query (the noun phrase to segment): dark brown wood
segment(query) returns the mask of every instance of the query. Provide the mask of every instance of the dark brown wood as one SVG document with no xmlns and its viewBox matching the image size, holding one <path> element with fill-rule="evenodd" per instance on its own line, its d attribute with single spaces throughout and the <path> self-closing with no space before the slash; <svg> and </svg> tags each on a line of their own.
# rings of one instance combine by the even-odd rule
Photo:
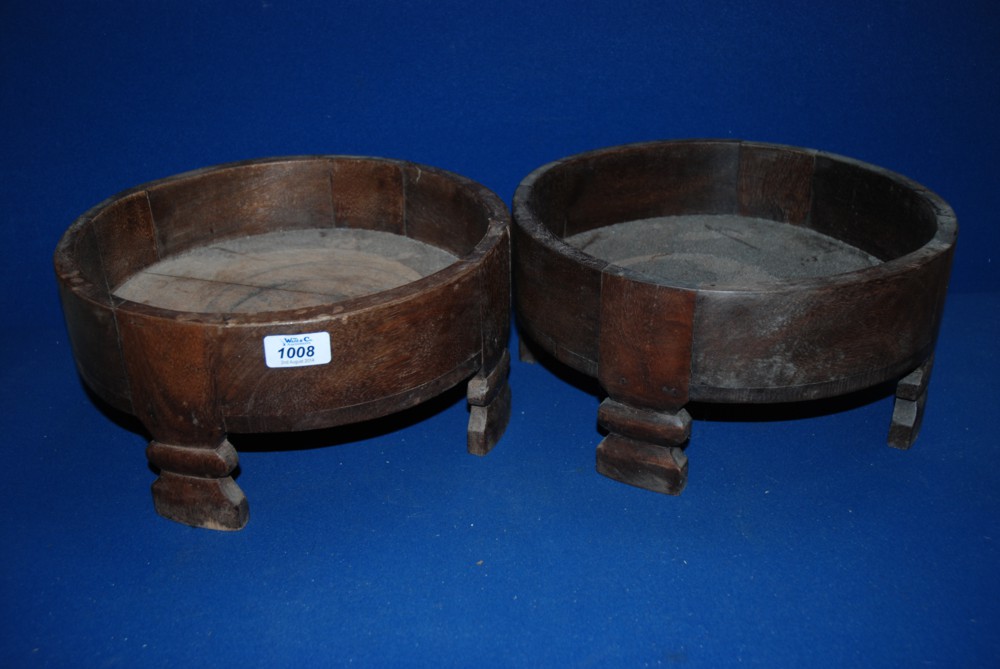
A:
<svg viewBox="0 0 1000 669">
<path fill-rule="evenodd" d="M 514 230 L 514 289 L 518 297 L 516 305 L 520 327 L 540 346 L 561 362 L 592 376 L 597 376 L 599 319 L 583 316 L 599 312 L 602 271 L 606 263 L 586 255 L 568 246 L 558 249 L 540 242 L 539 238 L 548 233 L 532 219 L 523 219 L 525 226 L 537 226 L 529 233 L 521 225 Z"/>
<path fill-rule="evenodd" d="M 227 166 L 223 169 L 205 169 L 139 187 L 138 191 L 147 191 L 157 236 L 156 247 L 161 258 L 220 239 L 270 232 L 279 229 L 324 228 L 333 226 L 333 199 L 331 195 L 331 162 L 322 160 L 301 160 L 289 159 L 264 162 L 253 161 Z"/>
<path fill-rule="evenodd" d="M 675 142 L 623 148 L 618 152 L 568 159 L 554 174 L 571 182 L 572 187 L 567 189 L 571 196 L 564 204 L 564 227 L 561 235 L 566 237 L 616 222 L 671 215 L 703 213 L 737 213 L 736 185 L 738 162 L 738 145 L 727 142 Z"/>
<path fill-rule="evenodd" d="M 111 202 L 94 221 L 93 229 L 98 241 L 102 271 L 110 290 L 118 286 L 138 271 L 156 262 L 160 257 L 153 220 L 147 193 L 139 192 Z"/>
<path fill-rule="evenodd" d="M 249 517 L 249 509 L 246 497 L 231 476 L 238 463 L 237 453 L 229 442 L 224 439 L 214 447 L 175 446 L 152 441 L 147 449 L 147 456 L 151 464 L 159 469 L 160 475 L 152 486 L 154 507 L 161 516 L 190 525 L 220 530 L 238 530 L 245 526 Z"/>
<path fill-rule="evenodd" d="M 674 411 L 661 411 L 634 407 L 610 398 L 605 398 L 599 406 L 598 415 L 598 424 L 612 432 L 655 444 L 674 446 L 682 445 L 689 440 L 691 428 L 691 417 L 687 411 L 681 408 Z"/>
<path fill-rule="evenodd" d="M 948 252 L 910 262 L 887 263 L 866 271 L 755 291 L 699 290 L 695 321 L 697 345 L 692 363 L 693 376 L 692 398 L 737 402 L 788 401 L 821 398 L 859 390 L 899 377 L 925 360 L 933 350 L 945 298 L 951 256 Z"/>
<path fill-rule="evenodd" d="M 896 392 L 896 397 L 906 400 L 915 401 L 925 394 L 928 387 L 933 366 L 933 355 L 915 369 L 900 380 L 897 385 Z"/>
<path fill-rule="evenodd" d="M 226 432 L 217 398 L 214 372 L 219 363 L 216 343 L 223 333 L 219 326 L 192 323 L 163 316 L 152 308 L 132 310 L 118 310 L 117 315 L 119 344 L 125 361 L 125 370 L 131 391 L 132 411 L 153 435 L 155 440 L 168 444 L 215 447 Z"/>
<path fill-rule="evenodd" d="M 821 153 L 816 156 L 812 205 L 808 225 L 821 232 L 851 244 L 884 260 L 896 259 L 915 252 L 934 238 L 939 229 L 939 218 L 934 199 L 918 185 L 896 176 L 883 169 L 840 157 Z"/>
<path fill-rule="evenodd" d="M 74 333 L 70 338 L 77 369 L 82 379 L 96 394 L 121 411 L 130 412 L 132 406 L 129 385 L 124 372 L 124 363 L 117 340 L 117 326 L 113 307 L 109 297 L 96 295 L 95 287 L 84 282 L 77 285 L 75 293 L 67 284 L 60 285 L 60 294 L 68 331 Z"/>
<path fill-rule="evenodd" d="M 507 381 L 510 369 L 510 356 L 507 347 L 510 324 L 510 243 L 509 230 L 504 229 L 500 240 L 488 253 L 481 266 L 479 279 L 482 299 L 480 305 L 482 365 L 479 373 L 468 382 L 467 391 L 470 414 L 467 447 L 469 454 L 485 455 L 494 447 L 509 422 L 511 410 L 511 392 Z"/>
<path fill-rule="evenodd" d="M 688 401 L 695 294 L 691 291 L 637 281 L 632 272 L 609 265 L 602 274 L 598 379 L 610 396 L 600 405 L 598 422 L 610 432 L 598 447 L 596 454 L 598 472 L 622 482 L 671 494 L 678 494 L 686 483 L 686 458 L 674 448 L 686 442 L 690 434 L 690 416 L 682 407 Z"/>
<path fill-rule="evenodd" d="M 798 225 L 806 222 L 812 202 L 812 181 L 815 158 L 814 152 L 766 145 L 743 144 L 740 153 L 739 184 L 739 213 L 744 216 L 761 218 Z"/>
<path fill-rule="evenodd" d="M 901 379 L 897 385 L 896 394 L 888 439 L 889 446 L 904 450 L 911 448 L 918 435 L 922 424 L 927 397 L 927 391 L 934 360 L 930 358 L 913 371 Z"/>
<path fill-rule="evenodd" d="M 373 229 L 401 235 L 405 234 L 405 222 L 402 169 L 398 164 L 360 159 L 335 161 L 331 167 L 333 202 L 333 215 L 336 226 L 357 229 Z"/>
<path fill-rule="evenodd" d="M 248 504 L 244 494 L 231 477 L 213 478 L 192 477 L 161 470 L 160 475 L 151 487 L 154 507 L 159 514 L 167 519 L 193 526 L 216 530 L 238 530 L 245 526 L 249 518 Z"/>
<path fill-rule="evenodd" d="M 470 419 L 467 444 L 467 452 L 478 455 L 485 455 L 494 447 L 509 422 L 511 407 L 511 395 L 508 380 L 510 365 L 509 353 L 505 347 L 501 352 L 499 359 L 490 370 L 484 366 L 469 382 L 467 388 L 467 395 L 470 411 Z"/>
<path fill-rule="evenodd" d="M 417 165 L 410 164 L 404 168 L 404 194 L 405 230 L 408 237 L 431 244 L 460 256 L 468 255 L 487 234 L 496 212 L 485 210 L 476 193 L 455 180 L 453 175 L 437 170 L 429 170 Z"/>
<path fill-rule="evenodd" d="M 268 371 L 259 352 L 263 337 L 275 332 L 273 324 L 230 326 L 217 341 L 221 356 L 226 359 L 254 358 L 255 362 L 216 369 L 215 382 L 231 430 L 263 432 L 331 426 L 345 421 L 333 419 L 343 409 L 350 409 L 351 422 L 385 415 L 381 409 L 370 411 L 369 403 L 379 403 L 388 396 L 399 396 L 400 409 L 430 398 L 421 392 L 410 400 L 404 396 L 460 369 L 464 379 L 481 366 L 481 325 L 474 315 L 479 303 L 477 274 L 473 265 L 454 265 L 431 278 L 438 279 L 420 288 L 421 282 L 340 304 L 358 306 L 324 318 L 310 320 L 308 330 L 300 326 L 298 332 L 328 331 L 334 358 L 329 364 Z M 362 304 L 385 302 L 365 309 Z"/>
<path fill-rule="evenodd" d="M 610 434 L 598 445 L 596 455 L 596 469 L 600 474 L 624 483 L 656 492 L 673 495 L 679 495 L 687 484 L 688 461 L 684 451 L 678 447 L 663 447 L 638 440 L 631 439 L 614 434 Z"/>
<path fill-rule="evenodd" d="M 248 519 L 247 500 L 231 476 L 239 461 L 226 433 L 300 430 L 334 426 L 383 416 L 416 405 L 471 377 L 468 450 L 484 455 L 502 435 L 510 415 L 507 342 L 509 325 L 509 213 L 495 195 L 474 182 L 434 168 L 381 159 L 323 156 L 255 161 L 211 168 L 140 186 L 95 207 L 69 228 L 57 248 L 55 262 L 68 328 L 82 378 L 100 397 L 137 416 L 154 437 L 146 456 L 160 474 L 153 486 L 154 505 L 161 515 L 191 525 L 219 529 L 240 529 Z M 332 347 L 328 363 L 270 368 L 264 358 L 264 337 L 325 332 Z"/>
<path fill-rule="evenodd" d="M 483 259 L 480 268 L 479 278 L 481 295 L 480 314 L 482 325 L 482 368 L 488 371 L 498 365 L 503 364 L 509 367 L 509 355 L 507 347 L 510 330 L 511 298 L 511 246 L 509 229 L 503 228 L 500 238 Z"/>
<path fill-rule="evenodd" d="M 502 435 L 509 421 L 511 412 L 511 390 L 504 375 L 499 385 L 499 389 L 488 403 L 479 405 L 470 402 L 470 418 L 467 443 L 468 452 L 475 455 L 484 455 L 490 452 Z"/>
<path fill-rule="evenodd" d="M 598 380 L 613 399 L 638 407 L 677 409 L 687 403 L 691 372 L 691 359 L 695 292 L 636 280 L 631 272 L 608 266 L 603 274 L 601 292 Z"/>
<path fill-rule="evenodd" d="M 481 368 L 480 373 L 470 379 L 467 388 L 467 397 L 470 404 L 478 406 L 485 406 L 491 403 L 502 389 L 510 369 L 510 360 L 509 353 L 506 349 L 501 352 L 500 358 L 491 369 Z"/>
<path fill-rule="evenodd" d="M 533 171 L 519 186 L 513 202 L 515 225 L 514 291 L 518 323 L 530 340 L 573 368 L 596 377 L 609 395 L 599 411 L 599 422 L 610 433 L 598 450 L 598 470 L 622 481 L 667 493 L 683 486 L 682 466 L 673 451 L 686 441 L 690 424 L 682 407 L 687 402 L 782 402 L 827 398 L 906 377 L 899 385 L 889 443 L 905 448 L 917 437 L 926 398 L 926 380 L 943 309 L 957 228 L 953 212 L 938 196 L 900 175 L 851 159 L 801 148 L 745 142 L 688 140 L 614 147 L 560 160 Z M 685 274 L 685 262 L 698 270 Z"/>
</svg>

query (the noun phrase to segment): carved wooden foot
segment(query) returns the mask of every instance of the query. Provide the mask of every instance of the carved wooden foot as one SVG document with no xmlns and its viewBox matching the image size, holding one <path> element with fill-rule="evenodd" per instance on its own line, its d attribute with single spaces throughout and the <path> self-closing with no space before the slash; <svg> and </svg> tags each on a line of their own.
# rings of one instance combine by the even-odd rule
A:
<svg viewBox="0 0 1000 669">
<path fill-rule="evenodd" d="M 483 370 L 469 381 L 467 395 L 470 408 L 470 418 L 468 428 L 468 452 L 477 455 L 485 455 L 496 445 L 508 425 L 511 409 L 511 394 L 508 382 L 510 359 L 509 353 L 505 350 L 495 368 L 484 373 Z"/>
<path fill-rule="evenodd" d="M 917 438 L 922 422 L 927 396 L 927 389 L 934 359 L 930 358 L 920 366 L 901 380 L 897 385 L 895 401 L 888 438 L 889 445 L 895 448 L 904 449 L 909 449 Z"/>
<path fill-rule="evenodd" d="M 597 472 L 618 481 L 656 492 L 675 495 L 680 493 L 686 485 L 688 467 L 687 458 L 682 447 L 690 437 L 691 417 L 684 408 L 665 412 L 636 408 L 609 398 L 603 401 L 598 411 L 598 423 L 610 432 L 599 445 L 596 452 Z"/>
<path fill-rule="evenodd" d="M 151 485 L 155 509 L 163 517 L 192 526 L 220 530 L 238 530 L 246 525 L 248 518 L 248 502 L 243 492 L 230 476 L 238 464 L 237 452 L 227 440 L 223 439 L 216 447 L 181 446 L 166 444 L 156 441 L 151 442 L 147 449 L 147 456 L 151 464 L 159 469 L 159 478 Z"/>
</svg>

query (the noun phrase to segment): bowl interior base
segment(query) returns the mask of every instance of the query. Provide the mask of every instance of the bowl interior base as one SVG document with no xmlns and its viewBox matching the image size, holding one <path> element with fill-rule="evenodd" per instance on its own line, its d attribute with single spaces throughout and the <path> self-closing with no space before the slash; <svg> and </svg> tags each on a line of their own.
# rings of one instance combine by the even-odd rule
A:
<svg viewBox="0 0 1000 669">
<path fill-rule="evenodd" d="M 731 215 L 681 215 L 629 221 L 595 229 L 567 237 L 566 242 L 590 255 L 674 285 L 687 287 L 744 286 L 772 283 L 782 280 L 829 276 L 871 267 L 880 263 L 878 259 L 855 247 L 805 227 L 763 219 Z"/>
<path fill-rule="evenodd" d="M 333 303 L 394 288 L 412 282 L 446 267 L 457 260 L 456 256 L 434 246 L 400 235 L 379 231 L 345 228 L 289 230 L 217 241 L 162 260 L 133 275 L 113 292 L 117 297 L 162 308 L 189 312 L 248 313 L 302 308 Z"/>
</svg>

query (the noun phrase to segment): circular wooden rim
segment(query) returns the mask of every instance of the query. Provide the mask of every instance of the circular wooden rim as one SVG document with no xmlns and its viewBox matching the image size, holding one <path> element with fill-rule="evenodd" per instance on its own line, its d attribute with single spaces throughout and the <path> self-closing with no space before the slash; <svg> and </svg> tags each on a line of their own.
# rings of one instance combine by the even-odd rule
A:
<svg viewBox="0 0 1000 669">
<path fill-rule="evenodd" d="M 338 315 L 379 308 L 453 281 L 459 276 L 476 270 L 487 253 L 500 242 L 510 218 L 506 207 L 496 194 L 481 184 L 450 171 L 404 160 L 354 155 L 325 154 L 263 158 L 225 163 L 188 171 L 141 184 L 117 193 L 92 207 L 76 219 L 61 237 L 56 249 L 54 259 L 57 274 L 66 288 L 83 300 L 108 305 L 116 311 L 140 313 L 150 316 L 170 319 L 182 314 L 185 321 L 193 323 L 259 326 L 274 323 L 292 323 L 304 325 L 330 317 L 333 304 Z M 452 182 L 465 191 L 481 206 L 488 220 L 487 230 L 471 250 L 443 269 L 401 286 L 372 294 L 314 307 L 252 313 L 209 313 L 176 311 L 110 296 L 110 287 L 97 285 L 85 276 L 73 251 L 74 243 L 92 221 L 108 208 L 133 195 L 179 181 L 193 179 L 236 168 L 311 161 L 320 162 L 356 161 L 393 165 L 435 175 Z"/>
<path fill-rule="evenodd" d="M 797 147 L 730 140 L 681 140 L 610 147 L 558 160 L 536 169 L 521 182 L 513 201 L 515 228 L 515 302 L 521 328 L 554 358 L 598 380 L 609 393 L 630 394 L 644 388 L 649 396 L 630 400 L 640 404 L 677 404 L 688 399 L 715 402 L 782 402 L 839 395 L 889 380 L 914 369 L 933 352 L 957 230 L 954 212 L 940 197 L 906 177 L 854 159 Z M 820 233 L 855 244 L 882 259 L 879 265 L 844 273 L 739 286 L 683 286 L 602 260 L 566 243 L 561 237 L 619 222 L 661 215 L 736 213 L 809 226 Z M 659 371 L 655 383 L 639 378 L 655 366 Z"/>
<path fill-rule="evenodd" d="M 515 224 L 540 244 L 585 267 L 601 270 L 613 264 L 595 257 L 567 243 L 543 224 L 532 205 L 533 192 L 537 182 L 550 173 L 584 161 L 599 159 L 626 151 L 638 153 L 671 145 L 690 144 L 725 144 L 801 153 L 855 167 L 887 178 L 910 191 L 929 204 L 934 212 L 936 227 L 933 237 L 916 250 L 873 266 L 839 274 L 810 278 L 775 280 L 766 283 L 716 287 L 700 286 L 683 288 L 699 293 L 721 292 L 728 293 L 755 293 L 805 290 L 823 286 L 855 284 L 868 281 L 877 281 L 911 270 L 914 265 L 922 265 L 954 247 L 958 231 L 957 219 L 953 210 L 943 198 L 917 182 L 893 171 L 862 161 L 833 153 L 788 145 L 725 139 L 684 139 L 633 143 L 588 151 L 550 162 L 532 171 L 520 183 L 515 192 L 512 209 Z M 615 273 L 632 281 L 657 285 L 672 284 L 627 268 L 615 266 Z"/>
</svg>

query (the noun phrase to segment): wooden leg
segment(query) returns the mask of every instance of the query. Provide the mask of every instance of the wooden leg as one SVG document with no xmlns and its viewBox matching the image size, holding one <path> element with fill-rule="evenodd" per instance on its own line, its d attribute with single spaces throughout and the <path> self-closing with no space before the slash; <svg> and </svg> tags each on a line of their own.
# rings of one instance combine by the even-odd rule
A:
<svg viewBox="0 0 1000 669">
<path fill-rule="evenodd" d="M 225 437 L 215 446 L 175 445 L 152 441 L 147 449 L 147 456 L 151 464 L 159 470 L 159 476 L 152 486 L 154 505 L 160 515 L 172 520 L 192 526 L 220 530 L 238 530 L 246 525 L 248 518 L 248 503 L 244 494 L 231 477 L 238 463 L 237 452 Z"/>
<path fill-rule="evenodd" d="M 897 384 L 896 395 L 889 433 L 888 442 L 890 446 L 900 449 L 909 449 L 915 441 L 919 433 L 922 422 L 926 401 L 928 385 L 934 358 L 930 358 L 915 370 L 906 376 Z"/>
<path fill-rule="evenodd" d="M 485 455 L 493 448 L 502 436 L 509 421 L 511 409 L 511 394 L 508 382 L 510 359 L 509 353 L 505 350 L 496 366 L 490 370 L 482 370 L 469 381 L 467 393 L 470 410 L 470 418 L 468 428 L 468 452 L 477 455 Z"/>
<path fill-rule="evenodd" d="M 598 473 L 618 481 L 656 492 L 674 495 L 680 494 L 687 482 L 687 458 L 682 447 L 690 437 L 691 417 L 683 407 L 671 412 L 636 408 L 609 398 L 603 401 L 598 411 L 598 423 L 610 432 L 598 446 L 596 456 Z"/>
</svg>

